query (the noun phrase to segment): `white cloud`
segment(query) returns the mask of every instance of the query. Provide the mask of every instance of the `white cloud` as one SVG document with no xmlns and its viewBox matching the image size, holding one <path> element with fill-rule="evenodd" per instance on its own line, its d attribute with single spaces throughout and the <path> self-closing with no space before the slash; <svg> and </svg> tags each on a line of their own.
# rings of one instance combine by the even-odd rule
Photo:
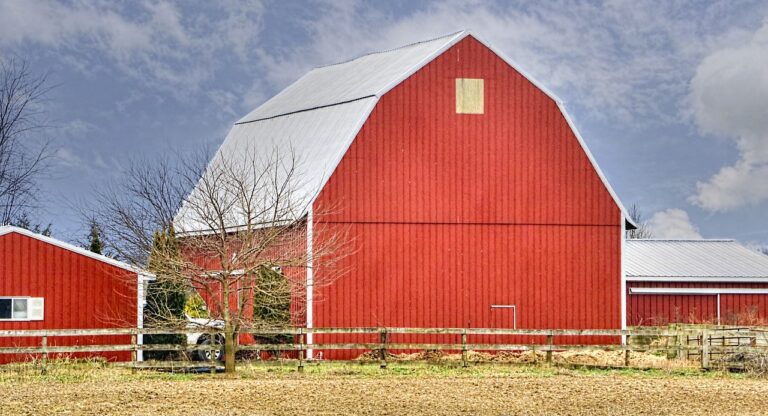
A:
<svg viewBox="0 0 768 416">
<path fill-rule="evenodd" d="M 689 199 L 693 203 L 711 212 L 722 212 L 762 203 L 768 200 L 768 21 L 748 40 L 740 45 L 721 49 L 707 56 L 700 64 L 690 84 L 690 103 L 693 120 L 703 133 L 727 138 L 734 141 L 741 158 L 733 166 L 726 166 L 706 181 L 697 183 L 697 192 Z"/>
<path fill-rule="evenodd" d="M 315 66 L 336 62 L 371 51 L 385 49 L 469 28 L 486 38 L 561 96 L 587 109 L 592 116 L 628 121 L 645 120 L 651 115 L 676 122 L 678 115 L 660 107 L 672 97 L 685 95 L 690 73 L 680 68 L 690 68 L 714 46 L 728 41 L 737 31 L 724 32 L 735 25 L 728 19 L 750 13 L 747 7 L 734 11 L 727 0 L 691 9 L 687 4 L 611 1 L 602 4 L 542 2 L 513 6 L 503 2 L 453 1 L 438 3 L 416 3 L 404 10 L 387 11 L 387 5 L 358 1 L 332 1 L 305 3 L 298 14 L 263 33 L 270 23 L 263 1 L 173 2 L 142 1 L 119 3 L 103 0 L 58 2 L 28 1 L 0 1 L 0 47 L 17 47 L 31 42 L 55 49 L 60 60 L 83 72 L 114 71 L 105 64 L 112 63 L 121 73 L 180 98 L 193 93 L 204 99 L 228 100 L 225 106 L 241 112 L 237 102 L 254 106 Z M 234 85 L 218 92 L 220 77 L 228 77 L 231 70 L 243 72 L 252 78 L 243 85 Z"/>
<path fill-rule="evenodd" d="M 57 51 L 61 60 L 84 72 L 115 69 L 145 84 L 182 96 L 195 93 L 209 81 L 223 64 L 215 56 L 222 54 L 239 54 L 242 59 L 247 50 L 252 49 L 261 29 L 260 18 L 263 8 L 260 1 L 239 2 L 235 1 L 217 2 L 213 6 L 198 2 L 198 10 L 191 11 L 177 7 L 177 3 L 148 1 L 121 3 L 97 0 L 92 1 L 48 2 L 31 0 L 27 1 L 0 1 L 0 47 L 12 48 L 30 44 L 38 44 Z M 207 7 L 216 7 L 215 13 Z M 106 68 L 106 62 L 114 65 Z"/>
<path fill-rule="evenodd" d="M 692 67 L 714 46 L 734 35 L 723 36 L 725 21 L 723 11 L 727 2 L 692 8 L 685 4 L 611 1 L 604 4 L 543 2 L 528 3 L 525 7 L 512 7 L 485 2 L 461 2 L 431 3 L 410 14 L 396 17 L 372 10 L 359 2 L 328 2 L 322 8 L 325 12 L 304 26 L 310 41 L 303 45 L 289 45 L 281 49 L 261 48 L 260 57 L 271 83 L 284 86 L 314 66 L 336 62 L 367 52 L 390 48 L 467 28 L 472 29 L 498 47 L 546 85 L 589 110 L 592 116 L 627 120 L 643 119 L 647 115 L 676 122 L 680 115 L 660 107 L 671 98 L 685 96 Z"/>
<path fill-rule="evenodd" d="M 684 239 L 697 239 L 702 237 L 698 229 L 690 220 L 688 213 L 681 209 L 671 208 L 666 210 L 657 212 L 648 220 L 648 225 L 655 238 Z"/>
</svg>

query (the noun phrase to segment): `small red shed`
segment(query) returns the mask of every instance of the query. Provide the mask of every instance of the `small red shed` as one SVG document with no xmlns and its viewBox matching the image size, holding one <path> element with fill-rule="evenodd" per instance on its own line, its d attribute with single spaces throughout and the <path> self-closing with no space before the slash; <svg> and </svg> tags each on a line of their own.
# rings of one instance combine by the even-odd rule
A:
<svg viewBox="0 0 768 416">
<path fill-rule="evenodd" d="M 628 240 L 626 244 L 627 302 L 629 324 L 633 326 L 654 325 L 665 325 L 669 323 L 704 323 L 728 325 L 768 325 L 768 256 L 746 247 L 733 240 L 652 240 Z"/>
<path fill-rule="evenodd" d="M 302 184 L 291 196 L 310 202 L 302 217 L 292 219 L 303 225 L 310 260 L 314 243 L 322 240 L 325 233 L 349 232 L 358 249 L 339 266 L 350 272 L 328 286 L 313 287 L 328 271 L 308 266 L 305 323 L 309 327 L 465 327 L 591 329 L 623 329 L 625 295 L 622 260 L 625 228 L 633 225 L 558 98 L 491 45 L 466 30 L 458 33 L 314 69 L 236 123 L 212 161 L 241 158 L 245 148 L 280 149 L 283 155 L 296 150 Z M 178 234 L 199 232 L 200 220 L 182 208 L 175 221 Z M 326 351 L 326 358 L 352 355 Z M 326 207 L 334 207 L 332 214 L 316 215 Z M 244 220 L 227 225 L 234 228 L 244 225 Z M 571 342 L 607 342 L 593 339 Z M 420 342 L 416 335 L 407 341 Z"/>
<path fill-rule="evenodd" d="M 0 226 L 0 330 L 31 330 L 133 328 L 143 326 L 143 309 L 145 305 L 145 283 L 154 278 L 150 274 L 108 257 L 94 253 L 73 245 L 23 229 L 11 226 Z M 48 346 L 130 344 L 130 336 L 102 336 L 98 337 L 54 337 L 48 339 Z M 0 346 L 40 346 L 40 338 L 0 338 Z M 110 360 L 130 360 L 130 352 L 107 352 L 103 353 L 61 354 L 78 358 L 86 356 L 100 356 Z M 28 357 L 0 354 L 0 363 L 27 359 Z"/>
</svg>

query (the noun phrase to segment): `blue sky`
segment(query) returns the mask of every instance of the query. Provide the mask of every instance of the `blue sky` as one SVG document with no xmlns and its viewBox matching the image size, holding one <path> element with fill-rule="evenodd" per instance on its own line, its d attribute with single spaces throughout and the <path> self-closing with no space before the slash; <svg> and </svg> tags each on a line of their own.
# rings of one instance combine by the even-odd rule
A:
<svg viewBox="0 0 768 416">
<path fill-rule="evenodd" d="M 667 1 L 552 2 L 280 1 L 64 1 L 0 0 L 0 58 L 16 55 L 26 57 L 37 71 L 47 71 L 56 87 L 43 105 L 51 128 L 45 133 L 55 146 L 54 170 L 43 180 L 43 203 L 37 217 L 54 224 L 54 235 L 65 240 L 82 239 L 82 224 L 70 206 L 89 197 L 93 188 L 119 180 L 128 161 L 163 156 L 220 144 L 232 123 L 315 66 L 338 62 L 369 51 L 381 50 L 470 28 L 506 53 L 563 99 L 597 161 L 626 205 L 639 204 L 659 237 L 730 237 L 748 243 L 768 245 L 768 1 L 677 2 Z"/>
</svg>

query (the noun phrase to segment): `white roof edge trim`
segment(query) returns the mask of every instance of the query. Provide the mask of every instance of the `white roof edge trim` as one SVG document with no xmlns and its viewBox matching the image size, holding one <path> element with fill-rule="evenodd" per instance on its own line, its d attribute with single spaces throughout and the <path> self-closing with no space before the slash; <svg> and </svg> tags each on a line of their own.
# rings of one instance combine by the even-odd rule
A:
<svg viewBox="0 0 768 416">
<path fill-rule="evenodd" d="M 693 283 L 768 283 L 768 276 L 764 277 L 681 277 L 638 276 L 628 276 L 625 280 L 635 282 L 659 282 L 682 283 L 688 282 Z"/>
<path fill-rule="evenodd" d="M 655 294 L 662 295 L 708 295 L 731 294 L 768 294 L 768 289 L 750 288 L 630 288 L 630 294 L 645 295 L 651 295 Z"/>
<path fill-rule="evenodd" d="M 571 129 L 596 172 L 612 198 L 619 208 L 626 222 L 638 229 L 638 226 L 629 214 L 627 210 L 610 184 L 587 145 L 565 108 L 564 104 L 558 101 L 557 104 L 560 111 Z"/>
<path fill-rule="evenodd" d="M 120 268 L 136 273 L 150 280 L 155 280 L 155 275 L 149 272 L 120 261 L 111 258 L 100 254 L 95 253 L 74 245 L 18 227 L 6 225 L 7 226 L 0 226 L 0 236 L 12 233 L 20 234 L 58 247 Z"/>
<path fill-rule="evenodd" d="M 637 224 L 632 220 L 623 204 L 605 176 L 575 125 L 567 111 L 564 102 L 555 94 L 518 65 L 514 60 L 473 32 L 469 30 L 465 32 L 465 36 L 471 35 L 482 44 L 494 53 L 555 102 L 570 128 L 576 137 L 583 150 L 587 155 L 588 159 L 612 198 L 619 208 L 626 222 L 637 228 Z"/>
</svg>

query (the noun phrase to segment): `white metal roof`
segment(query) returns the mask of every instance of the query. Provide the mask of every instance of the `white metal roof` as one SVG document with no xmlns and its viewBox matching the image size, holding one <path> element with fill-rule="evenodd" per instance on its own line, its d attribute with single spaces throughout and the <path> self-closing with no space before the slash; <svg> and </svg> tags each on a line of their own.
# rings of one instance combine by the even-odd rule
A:
<svg viewBox="0 0 768 416">
<path fill-rule="evenodd" d="M 310 205 L 330 177 L 380 97 L 467 36 L 472 36 L 493 51 L 556 102 L 602 181 L 622 212 L 626 211 L 592 156 L 565 110 L 561 100 L 522 70 L 510 59 L 468 30 L 386 51 L 373 53 L 342 63 L 316 68 L 238 121 L 231 130 L 209 166 L 215 166 L 218 161 L 241 157 L 246 147 L 254 146 L 265 151 L 275 150 L 283 154 L 294 152 L 299 161 L 298 171 L 302 181 L 301 189 L 294 191 L 292 205 Z M 179 233 L 199 231 L 206 229 L 188 207 L 182 206 L 174 221 Z M 243 226 L 244 221 L 231 219 L 227 227 Z M 196 199 L 196 189 L 187 199 Z M 630 225 L 629 216 L 624 215 Z"/>
<path fill-rule="evenodd" d="M 625 252 L 625 269 L 628 280 L 657 281 L 725 281 L 729 282 L 744 281 L 756 281 L 768 278 L 768 257 L 744 246 L 733 240 L 674 240 L 635 239 L 626 241 Z"/>
<path fill-rule="evenodd" d="M 314 69 L 256 109 L 241 119 L 238 123 L 267 118 L 298 111 L 347 102 L 365 97 L 379 97 L 427 63 L 457 40 L 464 37 L 464 32 L 459 32 L 454 34 L 428 41 L 420 42 L 384 52 L 373 53 L 345 62 Z"/>
<path fill-rule="evenodd" d="M 56 239 L 21 228 L 13 226 L 6 225 L 0 227 L 0 236 L 12 233 L 20 234 L 64 249 L 129 271 L 134 272 L 146 278 L 152 278 L 153 274 L 128 264 L 100 254 L 94 253 L 90 251 Z"/>
</svg>

